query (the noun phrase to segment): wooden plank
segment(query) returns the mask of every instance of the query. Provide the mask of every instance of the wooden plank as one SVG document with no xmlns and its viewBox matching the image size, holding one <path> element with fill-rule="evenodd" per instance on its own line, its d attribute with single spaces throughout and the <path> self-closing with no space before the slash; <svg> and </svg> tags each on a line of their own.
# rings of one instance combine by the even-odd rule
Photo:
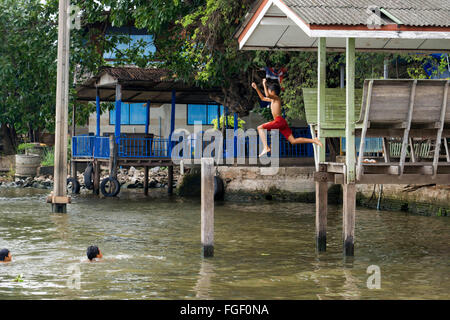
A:
<svg viewBox="0 0 450 320">
<path fill-rule="evenodd" d="M 325 161 L 326 153 L 326 139 L 321 134 L 321 126 L 324 124 L 326 115 L 325 110 L 325 104 L 326 76 L 326 38 L 319 38 L 318 51 L 318 89 L 317 100 L 318 128 L 319 128 L 318 132 L 319 138 L 322 143 L 324 147 L 319 149 L 316 145 L 316 149 L 318 152 L 318 161 L 321 162 Z"/>
<path fill-rule="evenodd" d="M 201 161 L 201 239 L 203 255 L 205 257 L 212 257 L 214 254 L 214 158 L 202 158 Z"/>
<path fill-rule="evenodd" d="M 355 140 L 354 130 L 355 132 L 355 38 L 346 38 L 346 75 L 347 79 L 346 84 L 346 161 L 347 173 L 346 175 L 347 183 L 353 183 L 356 179 L 355 165 L 356 163 Z"/>
<path fill-rule="evenodd" d="M 448 101 L 448 95 L 450 80 L 448 80 L 445 85 L 444 94 L 443 100 L 441 108 L 440 123 L 436 138 L 435 152 L 434 155 L 433 166 L 434 178 L 437 174 L 437 169 L 439 160 L 441 145 L 442 135 L 444 127 L 444 123 L 446 114 L 446 110 Z"/>
<path fill-rule="evenodd" d="M 322 252 L 326 251 L 326 246 L 327 212 L 328 186 L 328 182 L 315 182 L 316 192 L 316 218 L 315 223 L 316 221 L 316 248 L 318 252 Z"/>
<path fill-rule="evenodd" d="M 371 103 L 371 99 L 373 87 L 373 80 L 369 81 L 366 103 L 365 112 L 362 131 L 361 136 L 360 148 L 359 153 L 357 169 L 357 180 L 358 178 L 359 180 L 363 173 L 363 169 L 362 164 L 364 156 L 365 140 L 368 127 L 369 118 Z"/>
<path fill-rule="evenodd" d="M 415 96 L 417 84 L 417 80 L 414 80 L 413 84 L 412 85 L 410 96 L 409 108 L 407 118 L 407 126 L 404 130 L 403 140 L 402 145 L 400 160 L 399 164 L 400 170 L 399 174 L 401 175 L 403 174 L 404 166 L 406 158 L 406 154 L 408 145 L 410 131 L 412 118 L 413 113 L 414 109 Z"/>
<path fill-rule="evenodd" d="M 343 185 L 343 251 L 345 256 L 354 256 L 354 250 L 355 228 L 355 223 L 356 201 L 356 184 L 347 184 L 347 183 Z"/>
</svg>

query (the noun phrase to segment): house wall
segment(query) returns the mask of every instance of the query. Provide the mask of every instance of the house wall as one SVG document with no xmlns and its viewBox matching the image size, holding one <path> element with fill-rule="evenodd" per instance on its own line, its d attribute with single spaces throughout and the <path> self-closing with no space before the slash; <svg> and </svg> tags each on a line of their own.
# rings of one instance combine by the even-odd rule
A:
<svg viewBox="0 0 450 320">
<path fill-rule="evenodd" d="M 169 103 L 157 108 L 151 108 L 150 113 L 150 123 L 149 132 L 157 136 L 168 137 L 170 130 L 170 122 L 171 106 Z M 176 104 L 176 110 L 175 129 L 185 129 L 190 132 L 194 132 L 194 125 L 187 125 L 187 104 Z M 254 112 L 250 112 L 249 116 L 241 118 L 246 122 L 244 129 L 256 128 L 259 125 L 267 121 L 260 115 Z M 102 114 L 100 119 L 101 129 L 101 136 L 105 133 L 114 133 L 115 129 L 115 125 L 110 125 L 109 112 L 107 112 Z M 145 125 L 121 125 L 121 132 L 126 133 L 145 133 Z M 96 113 L 91 113 L 89 120 L 88 133 L 96 133 Z M 290 121 L 293 127 L 303 127 L 307 126 L 306 122 L 301 120 Z M 204 125 L 205 130 L 212 127 L 211 125 Z M 77 135 L 79 133 L 77 129 Z"/>
</svg>

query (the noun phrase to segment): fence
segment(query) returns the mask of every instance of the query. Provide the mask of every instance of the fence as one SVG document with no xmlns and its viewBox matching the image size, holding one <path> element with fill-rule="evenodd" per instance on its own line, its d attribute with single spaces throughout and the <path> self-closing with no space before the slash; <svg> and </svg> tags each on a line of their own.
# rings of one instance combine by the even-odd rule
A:
<svg viewBox="0 0 450 320">
<path fill-rule="evenodd" d="M 105 158 L 110 158 L 109 137 L 86 136 L 78 136 L 72 137 L 72 156 L 80 158 L 82 157 Z"/>
<path fill-rule="evenodd" d="M 122 158 L 166 158 L 170 157 L 170 143 L 169 139 L 157 138 L 144 138 L 120 137 L 118 147 L 118 156 Z M 109 137 L 83 136 L 77 136 L 72 138 L 72 147 L 73 157 L 82 157 L 109 158 L 110 154 L 109 143 Z M 311 144 L 303 144 L 291 145 L 282 134 L 279 139 L 280 153 L 280 158 L 301 158 L 314 157 L 314 152 Z M 202 133 L 197 136 L 193 136 L 187 140 L 187 147 L 190 151 L 190 157 L 194 158 L 196 152 L 202 152 L 212 142 L 206 142 L 201 139 Z M 257 135 L 255 141 L 248 137 L 245 140 L 245 153 L 246 157 L 256 157 L 253 141 L 259 146 L 259 138 Z M 300 137 L 311 138 L 310 132 L 309 128 L 292 128 L 294 137 Z M 224 137 L 223 146 L 224 158 L 229 157 L 234 157 L 233 152 L 227 152 L 227 142 Z M 268 142 L 271 143 L 271 135 L 268 133 Z M 237 148 L 243 148 L 237 143 Z M 184 157 L 182 153 L 177 156 Z M 172 146 L 178 143 L 175 142 Z"/>
</svg>

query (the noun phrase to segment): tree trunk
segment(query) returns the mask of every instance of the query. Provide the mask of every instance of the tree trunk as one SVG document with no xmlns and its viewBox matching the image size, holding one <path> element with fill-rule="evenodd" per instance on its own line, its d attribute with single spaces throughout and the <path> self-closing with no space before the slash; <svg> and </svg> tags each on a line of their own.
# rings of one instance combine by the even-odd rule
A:
<svg viewBox="0 0 450 320">
<path fill-rule="evenodd" d="M 6 155 L 16 154 L 16 136 L 14 128 L 9 128 L 7 124 L 3 124 L 1 125 L 0 126 L 0 137 L 1 145 L 0 143 L 1 148 L 0 152 Z"/>
</svg>

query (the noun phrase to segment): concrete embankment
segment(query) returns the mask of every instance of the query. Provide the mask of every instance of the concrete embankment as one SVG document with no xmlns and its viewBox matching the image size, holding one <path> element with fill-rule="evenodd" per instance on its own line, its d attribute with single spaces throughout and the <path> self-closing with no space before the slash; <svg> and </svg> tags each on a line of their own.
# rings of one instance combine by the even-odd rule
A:
<svg viewBox="0 0 450 320">
<path fill-rule="evenodd" d="M 250 167 L 228 167 L 222 166 L 217 169 L 218 175 L 223 179 L 225 186 L 225 200 L 237 201 L 248 200 L 262 200 L 315 202 L 315 185 L 313 179 L 314 167 L 284 167 L 272 172 L 272 168 Z M 450 186 L 381 185 L 357 185 L 357 203 L 362 206 L 384 210 L 403 211 L 421 215 L 444 216 L 450 215 Z M 201 191 L 194 186 L 199 184 L 199 171 L 184 176 L 180 182 L 179 194 L 194 196 Z M 341 186 L 329 184 L 329 203 L 342 203 L 342 198 Z"/>
</svg>

